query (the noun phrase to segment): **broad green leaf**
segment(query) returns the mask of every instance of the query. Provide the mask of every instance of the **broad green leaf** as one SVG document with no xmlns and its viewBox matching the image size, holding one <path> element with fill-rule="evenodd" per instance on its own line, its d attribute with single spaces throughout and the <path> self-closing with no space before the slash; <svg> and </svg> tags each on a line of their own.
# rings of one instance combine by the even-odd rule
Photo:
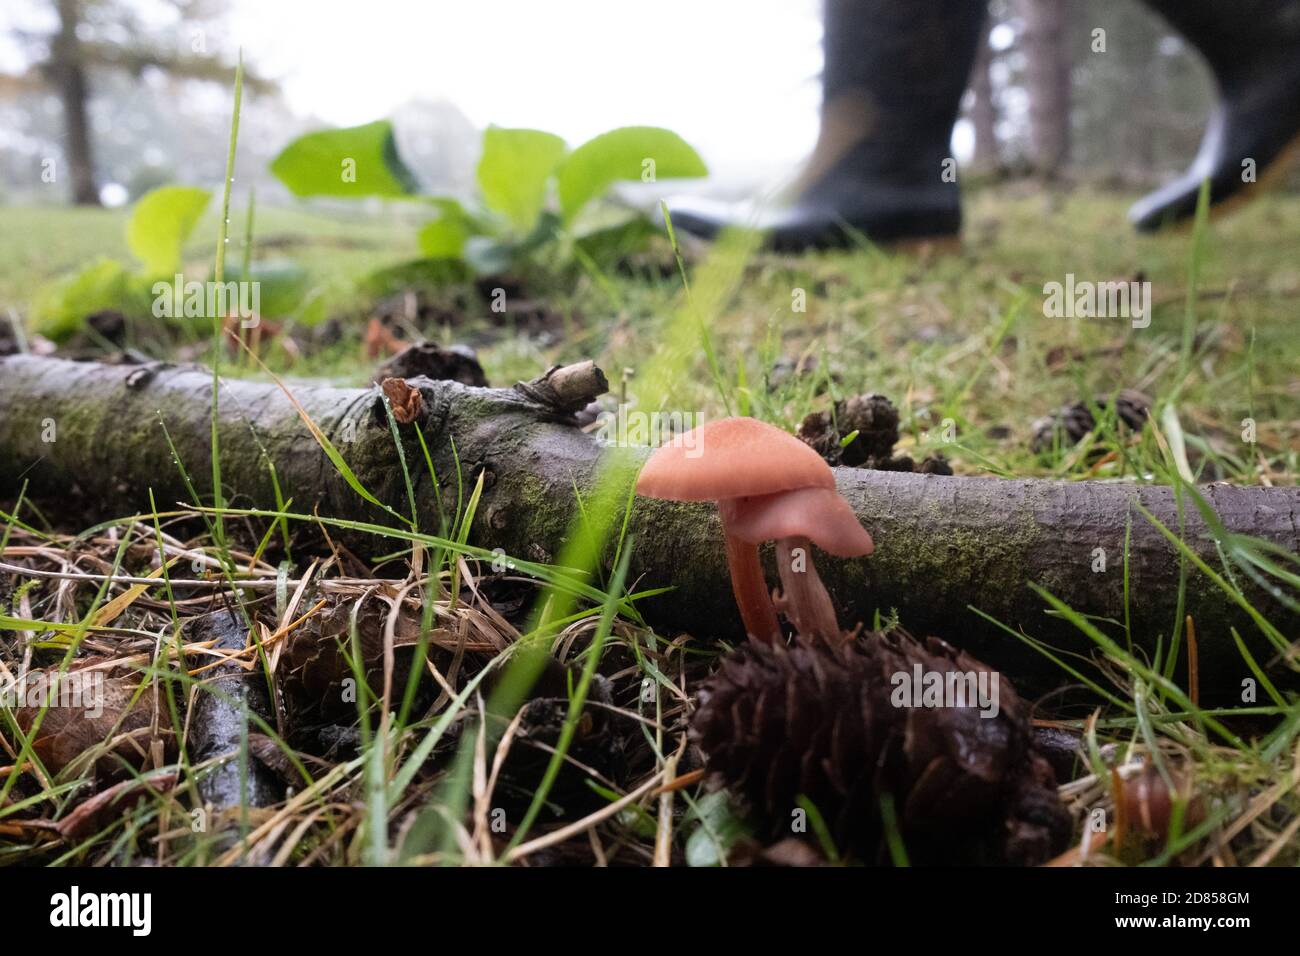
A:
<svg viewBox="0 0 1300 956">
<path fill-rule="evenodd" d="M 596 263 L 606 268 L 613 268 L 619 260 L 647 247 L 651 238 L 658 233 L 646 217 L 638 214 L 617 224 L 590 230 L 576 236 L 576 245 Z"/>
<path fill-rule="evenodd" d="M 165 186 L 149 192 L 136 203 L 127 225 L 126 238 L 128 246 L 133 254 L 141 263 L 145 274 L 153 277 L 170 275 L 178 271 L 183 244 L 212 197 L 209 191 L 195 187 Z"/>
<path fill-rule="evenodd" d="M 471 236 L 464 245 L 463 260 L 480 276 L 510 271 L 520 261 L 527 258 L 554 239 L 559 222 L 557 216 L 549 211 L 544 211 L 537 217 L 531 232 L 522 238 L 481 235 Z"/>
<path fill-rule="evenodd" d="M 665 179 L 701 177 L 707 174 L 707 167 L 694 149 L 675 133 L 666 129 L 654 127 L 623 127 L 597 136 L 578 147 L 562 163 L 558 172 L 558 186 L 561 211 L 566 221 L 571 220 L 586 203 L 605 192 L 616 181 L 657 181 Z"/>
<path fill-rule="evenodd" d="M 427 222 L 420 230 L 417 237 L 420 250 L 427 257 L 433 259 L 462 259 L 466 241 L 469 236 L 463 222 L 450 217 L 444 217 Z"/>
<path fill-rule="evenodd" d="M 303 302 L 310 287 L 310 276 L 304 267 L 295 261 L 286 259 L 277 259 L 253 264 L 250 270 L 252 280 L 256 283 L 258 312 L 261 316 L 269 318 L 281 318 L 293 314 Z M 225 281 L 241 281 L 245 278 L 241 267 L 226 265 Z"/>
<path fill-rule="evenodd" d="M 454 259 L 433 259 L 424 257 L 383 266 L 355 280 L 355 290 L 365 295 L 380 298 L 407 290 L 414 286 L 438 286 L 467 281 L 472 277 L 472 272 L 463 261 Z"/>
<path fill-rule="evenodd" d="M 697 816 L 699 823 L 690 834 L 686 846 L 686 860 L 689 867 L 705 867 L 720 866 L 737 841 L 751 834 L 752 830 L 744 819 L 736 813 L 724 791 L 714 791 L 698 800 L 691 816 Z"/>
<path fill-rule="evenodd" d="M 548 182 L 568 149 L 562 138 L 551 133 L 528 129 L 508 129 L 491 126 L 484 132 L 482 156 L 477 168 L 477 178 L 484 202 L 491 209 L 505 216 L 518 232 L 531 231 L 546 201 Z"/>
<path fill-rule="evenodd" d="M 59 343 L 82 328 L 86 317 L 96 312 L 112 309 L 128 314 L 147 310 L 149 302 L 138 279 L 132 276 L 120 262 L 106 258 L 98 258 L 76 273 L 63 278 L 47 287 L 38 295 L 34 310 L 34 330 Z"/>
<path fill-rule="evenodd" d="M 466 240 L 477 231 L 473 222 L 460 203 L 452 199 L 439 199 L 432 202 L 439 210 L 438 217 L 426 223 L 418 233 L 418 243 L 422 254 L 431 259 L 463 259 Z"/>
<path fill-rule="evenodd" d="M 649 218 L 641 211 L 620 205 L 604 204 L 597 206 L 589 207 L 580 215 L 567 225 L 565 232 L 575 240 L 585 240 L 593 236 L 611 233 L 635 223 L 649 224 Z M 648 226 L 654 233 L 661 233 L 662 229 Z"/>
<path fill-rule="evenodd" d="M 297 197 L 328 196 L 355 198 L 375 196 L 406 196 L 418 192 L 418 184 L 414 175 L 400 157 L 390 121 L 381 120 L 360 126 L 309 133 L 293 141 L 272 161 L 270 169 Z"/>
</svg>

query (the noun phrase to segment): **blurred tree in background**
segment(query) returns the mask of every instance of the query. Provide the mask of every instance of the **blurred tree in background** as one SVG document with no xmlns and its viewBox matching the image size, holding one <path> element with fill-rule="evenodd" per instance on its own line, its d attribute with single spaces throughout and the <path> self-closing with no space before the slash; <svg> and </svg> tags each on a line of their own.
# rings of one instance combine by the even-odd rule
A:
<svg viewBox="0 0 1300 956">
<path fill-rule="evenodd" d="M 965 112 L 975 138 L 972 166 L 980 172 L 1000 171 L 1085 181 L 1106 186 L 1145 190 L 1188 164 L 1196 151 L 1215 94 L 1210 76 L 1194 50 L 1160 18 L 1135 0 L 992 0 L 990 11 L 990 42 L 975 66 Z"/>
<path fill-rule="evenodd" d="M 171 16 L 161 23 L 142 17 L 136 6 L 119 0 L 48 0 L 55 17 L 52 32 L 17 31 L 33 63 L 27 76 L 40 80 L 56 93 L 61 106 L 63 156 L 70 180 L 72 201 L 85 205 L 99 205 L 100 195 L 95 158 L 96 146 L 90 118 L 90 100 L 95 88 L 117 73 L 138 81 L 148 70 L 175 78 L 230 83 L 231 59 L 229 51 L 209 49 L 213 24 L 225 13 L 220 0 L 168 0 Z M 252 91 L 267 90 L 271 85 L 249 69 L 244 80 Z"/>
<path fill-rule="evenodd" d="M 165 181 L 213 183 L 223 176 L 224 151 L 211 146 L 226 141 L 235 42 L 222 27 L 228 0 L 6 0 L 0 28 L 20 51 L 26 69 L 0 68 L 0 199 L 47 199 L 57 195 L 81 203 L 97 203 L 106 184 L 121 202 Z M 1147 188 L 1191 162 L 1214 96 L 1209 76 L 1197 54 L 1167 24 L 1135 0 L 990 0 L 989 30 L 973 71 L 964 112 L 970 135 L 969 168 L 982 175 L 1029 175 L 1131 189 Z M 480 133 L 454 103 L 415 98 L 393 113 L 399 144 L 408 162 L 430 191 L 461 196 L 471 191 Z M 270 200 L 283 195 L 280 185 L 265 174 L 266 163 L 291 137 L 322 124 L 314 117 L 295 114 L 251 63 L 242 123 L 241 172 Z M 44 169 L 52 161 L 58 170 L 57 189 L 51 189 Z M 547 39 L 538 37 L 540 56 Z"/>
<path fill-rule="evenodd" d="M 1024 82 L 1028 92 L 1030 156 L 1031 164 L 1036 174 L 1047 180 L 1054 180 L 1061 175 L 1070 159 L 1072 74 L 1071 11 L 1081 9 L 1062 0 L 1018 0 L 1015 9 L 1019 17 L 1020 29 L 1018 39 L 1024 56 Z"/>
<path fill-rule="evenodd" d="M 1070 162 L 1085 175 L 1123 185 L 1147 188 L 1189 164 L 1198 147 L 1215 94 L 1210 74 L 1193 49 L 1158 16 L 1139 3 L 1116 3 L 1112 0 L 1085 0 L 1072 42 L 1075 52 L 1074 81 L 1076 89 L 1071 115 L 1076 138 Z M 1093 53 L 1091 31 L 1102 26 L 1105 30 L 1105 53 Z"/>
</svg>

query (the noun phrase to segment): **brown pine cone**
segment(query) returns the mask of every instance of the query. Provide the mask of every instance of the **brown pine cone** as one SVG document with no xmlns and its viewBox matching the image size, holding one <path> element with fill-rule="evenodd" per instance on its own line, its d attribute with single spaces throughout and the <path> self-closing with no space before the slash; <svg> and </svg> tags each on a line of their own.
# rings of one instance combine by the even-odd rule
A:
<svg viewBox="0 0 1300 956">
<path fill-rule="evenodd" d="M 614 703 L 611 681 L 597 673 L 589 688 L 586 702 L 566 755 L 548 796 L 545 818 L 575 818 L 605 805 L 608 801 L 588 784 L 589 775 L 584 768 L 591 768 L 608 780 L 621 784 L 625 777 L 625 744 L 632 727 L 611 708 Z M 506 809 L 509 818 L 515 820 L 532 801 L 561 735 L 570 707 L 568 687 L 579 680 L 578 671 L 549 658 L 545 670 L 522 707 L 523 717 L 507 757 L 493 799 L 496 804 Z"/>
<path fill-rule="evenodd" d="M 1036 453 L 1047 451 L 1059 442 L 1062 448 L 1074 445 L 1097 426 L 1092 411 L 1086 401 L 1060 407 L 1055 414 L 1037 419 L 1032 425 L 1030 447 Z M 1138 432 L 1142 430 L 1153 406 L 1153 400 L 1142 392 L 1132 389 L 1123 389 L 1115 397 L 1116 413 L 1122 431 L 1126 429 Z M 1110 401 L 1109 395 L 1097 395 L 1093 404 L 1104 413 Z"/>
<path fill-rule="evenodd" d="M 1028 709 L 1007 681 L 998 679 L 997 712 L 983 718 L 978 700 L 967 706 L 913 706 L 897 674 L 914 681 L 917 674 L 984 674 L 989 690 L 995 674 L 985 665 L 934 637 L 921 642 L 900 630 L 870 634 L 836 648 L 799 641 L 790 646 L 746 643 L 729 655 L 701 691 L 690 734 L 704 754 L 711 782 L 743 797 L 774 838 L 790 834 L 799 795 L 808 797 L 825 819 L 840 849 L 874 861 L 885 861 L 880 812 L 882 794 L 891 794 L 911 862 L 1040 863 L 1063 848 L 1071 833 L 1071 819 L 1057 799 L 1051 766 L 1032 749 Z"/>
<path fill-rule="evenodd" d="M 350 624 L 354 601 L 348 599 L 325 609 L 289 635 L 278 671 L 280 694 L 292 730 L 297 730 L 340 721 L 349 723 L 356 718 L 355 688 L 345 687 L 344 681 L 355 677 L 343 649 L 350 649 Z M 357 614 L 357 631 L 363 670 L 372 695 L 382 694 L 384 628 L 390 606 L 388 602 L 372 595 L 365 598 Z M 400 701 L 410 672 L 411 648 L 418 641 L 419 621 L 407 614 L 398 617 L 395 637 L 394 698 Z"/>
<path fill-rule="evenodd" d="M 864 394 L 850 397 L 837 403 L 833 415 L 829 412 L 813 413 L 805 417 L 798 430 L 798 437 L 817 451 L 831 464 L 882 469 L 881 462 L 889 461 L 894 446 L 899 439 L 899 414 L 887 397 L 877 394 Z M 841 440 L 856 432 L 856 437 L 844 446 Z"/>
</svg>

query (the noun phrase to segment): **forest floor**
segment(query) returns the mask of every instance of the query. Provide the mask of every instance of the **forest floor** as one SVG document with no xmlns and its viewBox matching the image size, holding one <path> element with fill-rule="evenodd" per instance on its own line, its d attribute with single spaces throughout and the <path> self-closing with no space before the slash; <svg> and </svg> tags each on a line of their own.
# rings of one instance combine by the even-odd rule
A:
<svg viewBox="0 0 1300 956">
<path fill-rule="evenodd" d="M 748 413 L 790 429 L 848 395 L 884 393 L 900 411 L 899 455 L 944 457 L 957 474 L 1160 481 L 1169 470 L 1154 429 L 1127 429 L 1114 402 L 1122 389 L 1140 392 L 1164 426 L 1177 421 L 1196 480 L 1292 486 L 1300 479 L 1300 197 L 1275 197 L 1196 232 L 1137 237 L 1123 220 L 1128 198 L 1082 191 L 1050 195 L 1008 186 L 969 196 L 963 252 L 939 257 L 890 255 L 868 248 L 800 256 L 745 254 L 736 259 L 687 245 L 690 305 L 708 316 L 708 335 L 684 343 L 671 324 L 688 301 L 668 243 L 609 272 L 544 262 L 507 279 L 382 296 L 362 277 L 414 257 L 412 224 L 394 213 L 327 215 L 269 209 L 258 213 L 258 259 L 293 258 L 313 283 L 311 322 L 288 322 L 263 350 L 267 366 L 290 379 L 365 385 L 375 366 L 360 344 L 372 317 L 398 336 L 472 345 L 493 386 L 532 378 L 552 365 L 592 358 L 608 373 L 614 395 L 634 395 L 651 356 L 668 357 L 667 407 L 707 417 Z M 560 654 L 581 662 L 581 648 L 604 641 L 589 694 L 620 721 L 592 724 L 589 712 L 534 713 L 533 749 L 566 752 L 565 773 L 547 774 L 551 806 L 535 800 L 539 758 L 514 764 L 473 732 L 488 722 L 467 683 L 529 630 L 524 597 L 483 587 L 457 594 L 465 580 L 493 575 L 450 552 L 433 561 L 443 595 L 426 601 L 424 624 L 438 623 L 430 656 L 449 678 L 442 695 L 419 696 L 377 735 L 366 713 L 359 729 L 293 741 L 281 718 L 238 744 L 241 767 L 254 756 L 298 785 L 289 800 L 191 832 L 195 777 L 210 767 L 178 761 L 161 743 L 123 776 L 83 758 L 58 772 L 44 766 L 0 777 L 0 860 L 86 863 L 256 861 L 341 864 L 392 861 L 708 863 L 764 856 L 740 810 L 704 787 L 677 748 L 713 655 L 589 607 L 564 628 Z M 1231 713 L 1186 707 L 1187 697 L 1134 676 L 1165 671 L 1165 661 L 1138 661 L 1119 648 L 1099 649 L 1109 683 L 1084 681 L 1085 706 L 1040 711 L 1041 725 L 1079 736 L 1081 754 L 1060 783 L 1080 841 L 1096 808 L 1113 813 L 1120 774 L 1139 775 L 1143 760 L 1178 791 L 1172 836 L 1094 851 L 1094 859 L 1194 864 L 1300 862 L 1300 699 L 1269 685 L 1261 703 Z M 144 701 L 155 743 L 196 684 L 156 632 L 182 643 L 181 624 L 214 606 L 201 588 L 179 602 L 170 591 L 0 574 L 0 665 L 56 664 L 69 650 L 149 663 L 122 722 Z M 3 512 L 3 558 L 50 570 L 160 570 L 159 552 L 233 564 L 271 581 L 280 573 L 274 537 L 258 528 L 224 543 L 195 528 L 195 514 L 98 528 L 82 537 L 52 516 Z M 0 320 L 28 315 L 38 287 L 100 255 L 125 258 L 124 212 L 0 207 Z M 1151 321 L 1045 315 L 1046 283 L 1150 283 Z M 310 600 L 280 588 L 252 603 L 265 639 L 284 637 Z M 323 596 L 323 614 L 358 604 L 395 571 L 350 572 Z M 127 813 L 82 808 L 111 782 L 136 798 Z M 10 761 L 27 748 L 8 717 L 0 726 Z M 843 856 L 818 826 L 812 859 Z M 529 736 L 527 722 L 493 729 L 504 745 Z M 490 311 L 494 282 L 507 287 L 505 314 Z M 236 357 L 222 373 L 264 376 Z M 143 336 L 124 344 L 156 355 L 159 345 Z M 195 239 L 191 258 L 202 264 L 213 244 Z M 508 807 L 509 834 L 495 828 L 498 805 Z M 455 650 L 454 634 L 470 635 L 473 653 Z M 22 621 L 50 624 L 40 642 Z M 216 222 L 203 221 L 195 236 L 216 236 Z M 201 344 L 206 327 L 179 333 Z M 347 642 L 347 623 L 325 632 Z"/>
<path fill-rule="evenodd" d="M 1030 452 L 1033 421 L 1065 405 L 1135 387 L 1157 400 L 1176 394 L 1184 425 L 1214 476 L 1241 482 L 1293 482 L 1300 471 L 1300 380 L 1295 371 L 1300 274 L 1300 197 L 1278 197 L 1211 224 L 1189 303 L 1192 233 L 1139 237 L 1124 222 L 1128 198 L 1087 193 L 1048 196 L 1005 189 L 983 191 L 968 200 L 964 252 L 929 260 L 861 250 L 800 256 L 754 255 L 730 299 L 710 319 L 719 376 L 702 348 L 678 353 L 671 407 L 716 416 L 727 403 L 791 428 L 830 396 L 879 391 L 899 405 L 905 446 L 944 451 L 959 472 L 1097 478 L 1088 454 Z M 656 255 L 643 255 L 623 274 L 593 276 L 575 269 L 540 269 L 523 276 L 522 302 L 509 304 L 504 320 L 491 315 L 487 300 L 453 288 L 426 296 L 451 317 L 436 329 L 442 341 L 472 344 L 492 384 L 508 384 L 555 364 L 592 357 L 617 382 L 663 344 L 664 327 L 680 304 L 682 286 L 666 242 Z M 273 371 L 363 385 L 372 369 L 353 346 L 376 302 L 355 283 L 375 270 L 414 258 L 413 229 L 396 215 L 344 218 L 273 209 L 258 214 L 258 259 L 291 259 L 309 270 L 322 316 L 339 318 L 351 330 L 342 344 L 291 359 L 273 345 L 264 357 Z M 126 258 L 123 211 L 0 207 L 0 306 L 25 315 L 36 288 L 98 255 Z M 1145 329 L 1121 319 L 1052 318 L 1044 315 L 1045 283 L 1065 283 L 1069 274 L 1078 282 L 1150 281 L 1154 315 Z M 193 261 L 208 259 L 216 223 L 204 220 L 194 232 Z M 803 376 L 771 375 L 781 360 L 816 368 Z M 1241 440 L 1246 418 L 1256 422 L 1256 448 Z M 1192 355 L 1184 360 L 1184 335 L 1193 334 Z"/>
</svg>

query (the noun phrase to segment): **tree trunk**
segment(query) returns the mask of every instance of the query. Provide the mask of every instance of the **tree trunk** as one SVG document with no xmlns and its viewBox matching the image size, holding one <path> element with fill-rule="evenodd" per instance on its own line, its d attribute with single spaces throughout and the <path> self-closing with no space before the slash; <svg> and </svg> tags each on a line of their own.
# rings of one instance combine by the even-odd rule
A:
<svg viewBox="0 0 1300 956">
<path fill-rule="evenodd" d="M 1049 614 L 1028 583 L 1041 585 L 1082 613 L 1125 621 L 1125 524 L 1132 520 L 1127 574 L 1132 640 L 1150 651 L 1176 621 L 1179 554 L 1134 506 L 1141 504 L 1170 529 L 1180 525 L 1171 488 L 1112 483 L 937 476 L 836 468 L 837 485 L 878 543 L 867 559 L 840 560 L 818 553 L 817 566 L 847 625 L 897 608 L 905 627 L 945 637 L 1033 688 L 1063 679 L 1058 667 L 968 609 L 975 606 L 1010 627 L 1070 650 L 1091 654 L 1091 644 L 1063 618 Z M 101 518 L 147 509 L 151 487 L 162 510 L 191 500 L 159 423 L 162 419 L 199 494 L 208 495 L 211 373 L 194 367 L 100 365 L 26 356 L 0 358 L 0 494 L 15 495 L 25 480 L 28 494 L 65 511 L 80 507 Z M 467 490 L 482 473 L 484 486 L 471 541 L 533 562 L 554 562 L 576 512 L 575 487 L 587 498 L 609 447 L 577 428 L 544 388 L 486 389 L 418 378 L 424 411 L 418 419 L 445 497 L 455 501 L 458 463 Z M 283 392 L 275 384 L 229 381 L 222 383 L 219 434 L 226 498 L 233 506 L 274 508 L 276 495 L 260 448 L 264 448 L 295 511 L 393 525 L 393 517 L 358 496 L 330 463 Z M 636 545 L 629 578 L 639 590 L 672 585 L 674 592 L 642 603 L 645 619 L 666 634 L 684 629 L 699 638 L 738 637 L 741 631 L 729 584 L 717 507 L 637 498 L 627 525 Z M 406 512 L 406 489 L 377 391 L 302 385 L 293 394 L 371 492 L 399 512 Z M 1195 568 L 1188 566 L 1184 611 L 1196 621 L 1202 684 L 1237 689 L 1250 672 L 1235 650 L 1229 627 L 1236 627 L 1261 662 L 1275 655 L 1247 614 Z M 1300 550 L 1300 489 L 1213 485 L 1199 489 L 1230 531 L 1264 538 L 1292 551 Z M 401 427 L 423 528 L 436 528 L 433 485 L 411 425 Z M 1239 573 L 1250 601 L 1285 633 L 1294 633 L 1300 621 Z M 1215 545 L 1189 501 L 1184 539 L 1211 567 L 1222 567 Z M 391 553 L 396 542 L 373 535 L 348 542 L 358 551 Z M 1123 628 L 1101 624 L 1121 640 Z"/>
<path fill-rule="evenodd" d="M 89 93 L 81 47 L 76 31 L 81 19 L 80 0 L 58 0 L 59 29 L 53 38 L 51 56 L 48 68 L 61 101 L 65 131 L 65 156 L 71 181 L 73 202 L 79 205 L 100 205 L 99 195 L 95 180 L 93 148 L 89 125 L 88 109 Z"/>
<path fill-rule="evenodd" d="M 1036 172 L 1047 180 L 1060 176 L 1068 159 L 1070 141 L 1071 59 L 1067 27 L 1067 6 L 1065 0 L 1019 0 L 1019 10 L 1023 23 L 1023 46 L 1025 57 L 1025 79 L 1029 101 L 1031 154 Z"/>
<path fill-rule="evenodd" d="M 993 51 L 986 31 L 979 46 L 970 81 L 970 90 L 972 97 L 969 115 L 974 134 L 974 149 L 971 166 L 979 173 L 995 172 L 1002 167 L 996 132 L 996 108 L 993 97 L 991 70 Z"/>
</svg>

